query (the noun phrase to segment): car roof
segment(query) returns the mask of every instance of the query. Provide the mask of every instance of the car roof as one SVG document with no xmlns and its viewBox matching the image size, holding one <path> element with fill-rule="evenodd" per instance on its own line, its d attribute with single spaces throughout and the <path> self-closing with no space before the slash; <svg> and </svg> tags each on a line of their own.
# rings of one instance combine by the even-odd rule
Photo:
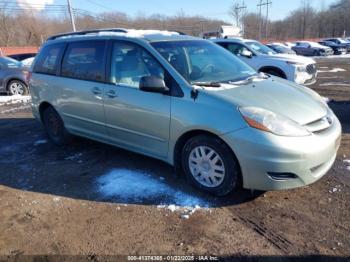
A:
<svg viewBox="0 0 350 262">
<path fill-rule="evenodd" d="M 56 35 L 49 37 L 47 41 L 53 41 L 58 42 L 63 41 L 78 40 L 82 39 L 86 40 L 88 39 L 90 40 L 103 38 L 132 39 L 141 39 L 149 42 L 164 41 L 186 40 L 190 40 L 199 39 L 194 37 L 186 35 L 180 32 L 171 31 L 151 30 L 122 29 L 120 28 L 113 28 L 109 29 L 98 29 L 83 31 L 73 32 Z"/>
<path fill-rule="evenodd" d="M 257 40 L 250 39 L 236 38 L 217 38 L 219 39 L 214 39 L 210 41 L 216 42 L 220 42 L 225 43 L 223 42 L 232 43 L 240 43 L 253 42 L 257 42 Z"/>
</svg>

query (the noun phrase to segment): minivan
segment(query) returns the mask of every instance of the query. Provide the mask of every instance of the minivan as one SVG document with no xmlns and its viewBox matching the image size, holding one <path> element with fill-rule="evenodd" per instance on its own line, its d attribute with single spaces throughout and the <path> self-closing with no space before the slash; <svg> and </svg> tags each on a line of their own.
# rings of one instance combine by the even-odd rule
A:
<svg viewBox="0 0 350 262">
<path fill-rule="evenodd" d="M 101 29 L 57 35 L 49 38 L 42 47 L 34 62 L 29 83 L 34 116 L 43 124 L 51 141 L 58 145 L 68 144 L 74 134 L 159 159 L 173 165 L 178 172 L 183 173 L 194 186 L 209 193 L 220 196 L 226 195 L 241 187 L 260 190 L 280 190 L 304 186 L 319 180 L 331 167 L 336 158 L 341 136 L 341 126 L 337 118 L 321 97 L 312 90 L 289 81 L 263 73 L 258 73 L 227 50 L 209 41 L 169 31 L 112 29 Z"/>
</svg>

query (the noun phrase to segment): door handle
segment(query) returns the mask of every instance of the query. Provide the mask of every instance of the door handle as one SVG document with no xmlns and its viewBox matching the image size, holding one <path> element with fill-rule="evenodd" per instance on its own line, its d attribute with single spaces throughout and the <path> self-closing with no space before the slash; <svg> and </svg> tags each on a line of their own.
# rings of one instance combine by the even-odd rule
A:
<svg viewBox="0 0 350 262">
<path fill-rule="evenodd" d="M 91 90 L 91 91 L 93 94 L 98 95 L 102 94 L 102 90 L 101 89 L 97 87 L 93 87 Z"/>
<path fill-rule="evenodd" d="M 116 92 L 114 90 L 110 90 L 105 94 L 110 98 L 114 98 L 118 96 Z"/>
</svg>

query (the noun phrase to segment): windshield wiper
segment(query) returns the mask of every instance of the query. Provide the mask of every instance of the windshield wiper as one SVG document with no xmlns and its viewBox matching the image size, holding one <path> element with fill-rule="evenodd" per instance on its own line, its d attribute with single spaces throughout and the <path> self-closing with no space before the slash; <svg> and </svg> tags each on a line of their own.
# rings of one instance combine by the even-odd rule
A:
<svg viewBox="0 0 350 262">
<path fill-rule="evenodd" d="M 192 85 L 196 85 L 206 87 L 221 87 L 221 84 L 217 82 L 191 82 Z"/>
</svg>

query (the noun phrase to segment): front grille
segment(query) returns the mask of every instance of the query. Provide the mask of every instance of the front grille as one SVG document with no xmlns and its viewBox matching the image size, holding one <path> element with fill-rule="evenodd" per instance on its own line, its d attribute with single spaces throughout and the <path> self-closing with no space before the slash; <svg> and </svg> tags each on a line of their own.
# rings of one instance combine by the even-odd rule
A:
<svg viewBox="0 0 350 262">
<path fill-rule="evenodd" d="M 308 65 L 307 65 L 306 69 L 307 73 L 312 75 L 315 74 L 316 74 L 317 70 L 316 64 L 310 64 Z"/>
</svg>

